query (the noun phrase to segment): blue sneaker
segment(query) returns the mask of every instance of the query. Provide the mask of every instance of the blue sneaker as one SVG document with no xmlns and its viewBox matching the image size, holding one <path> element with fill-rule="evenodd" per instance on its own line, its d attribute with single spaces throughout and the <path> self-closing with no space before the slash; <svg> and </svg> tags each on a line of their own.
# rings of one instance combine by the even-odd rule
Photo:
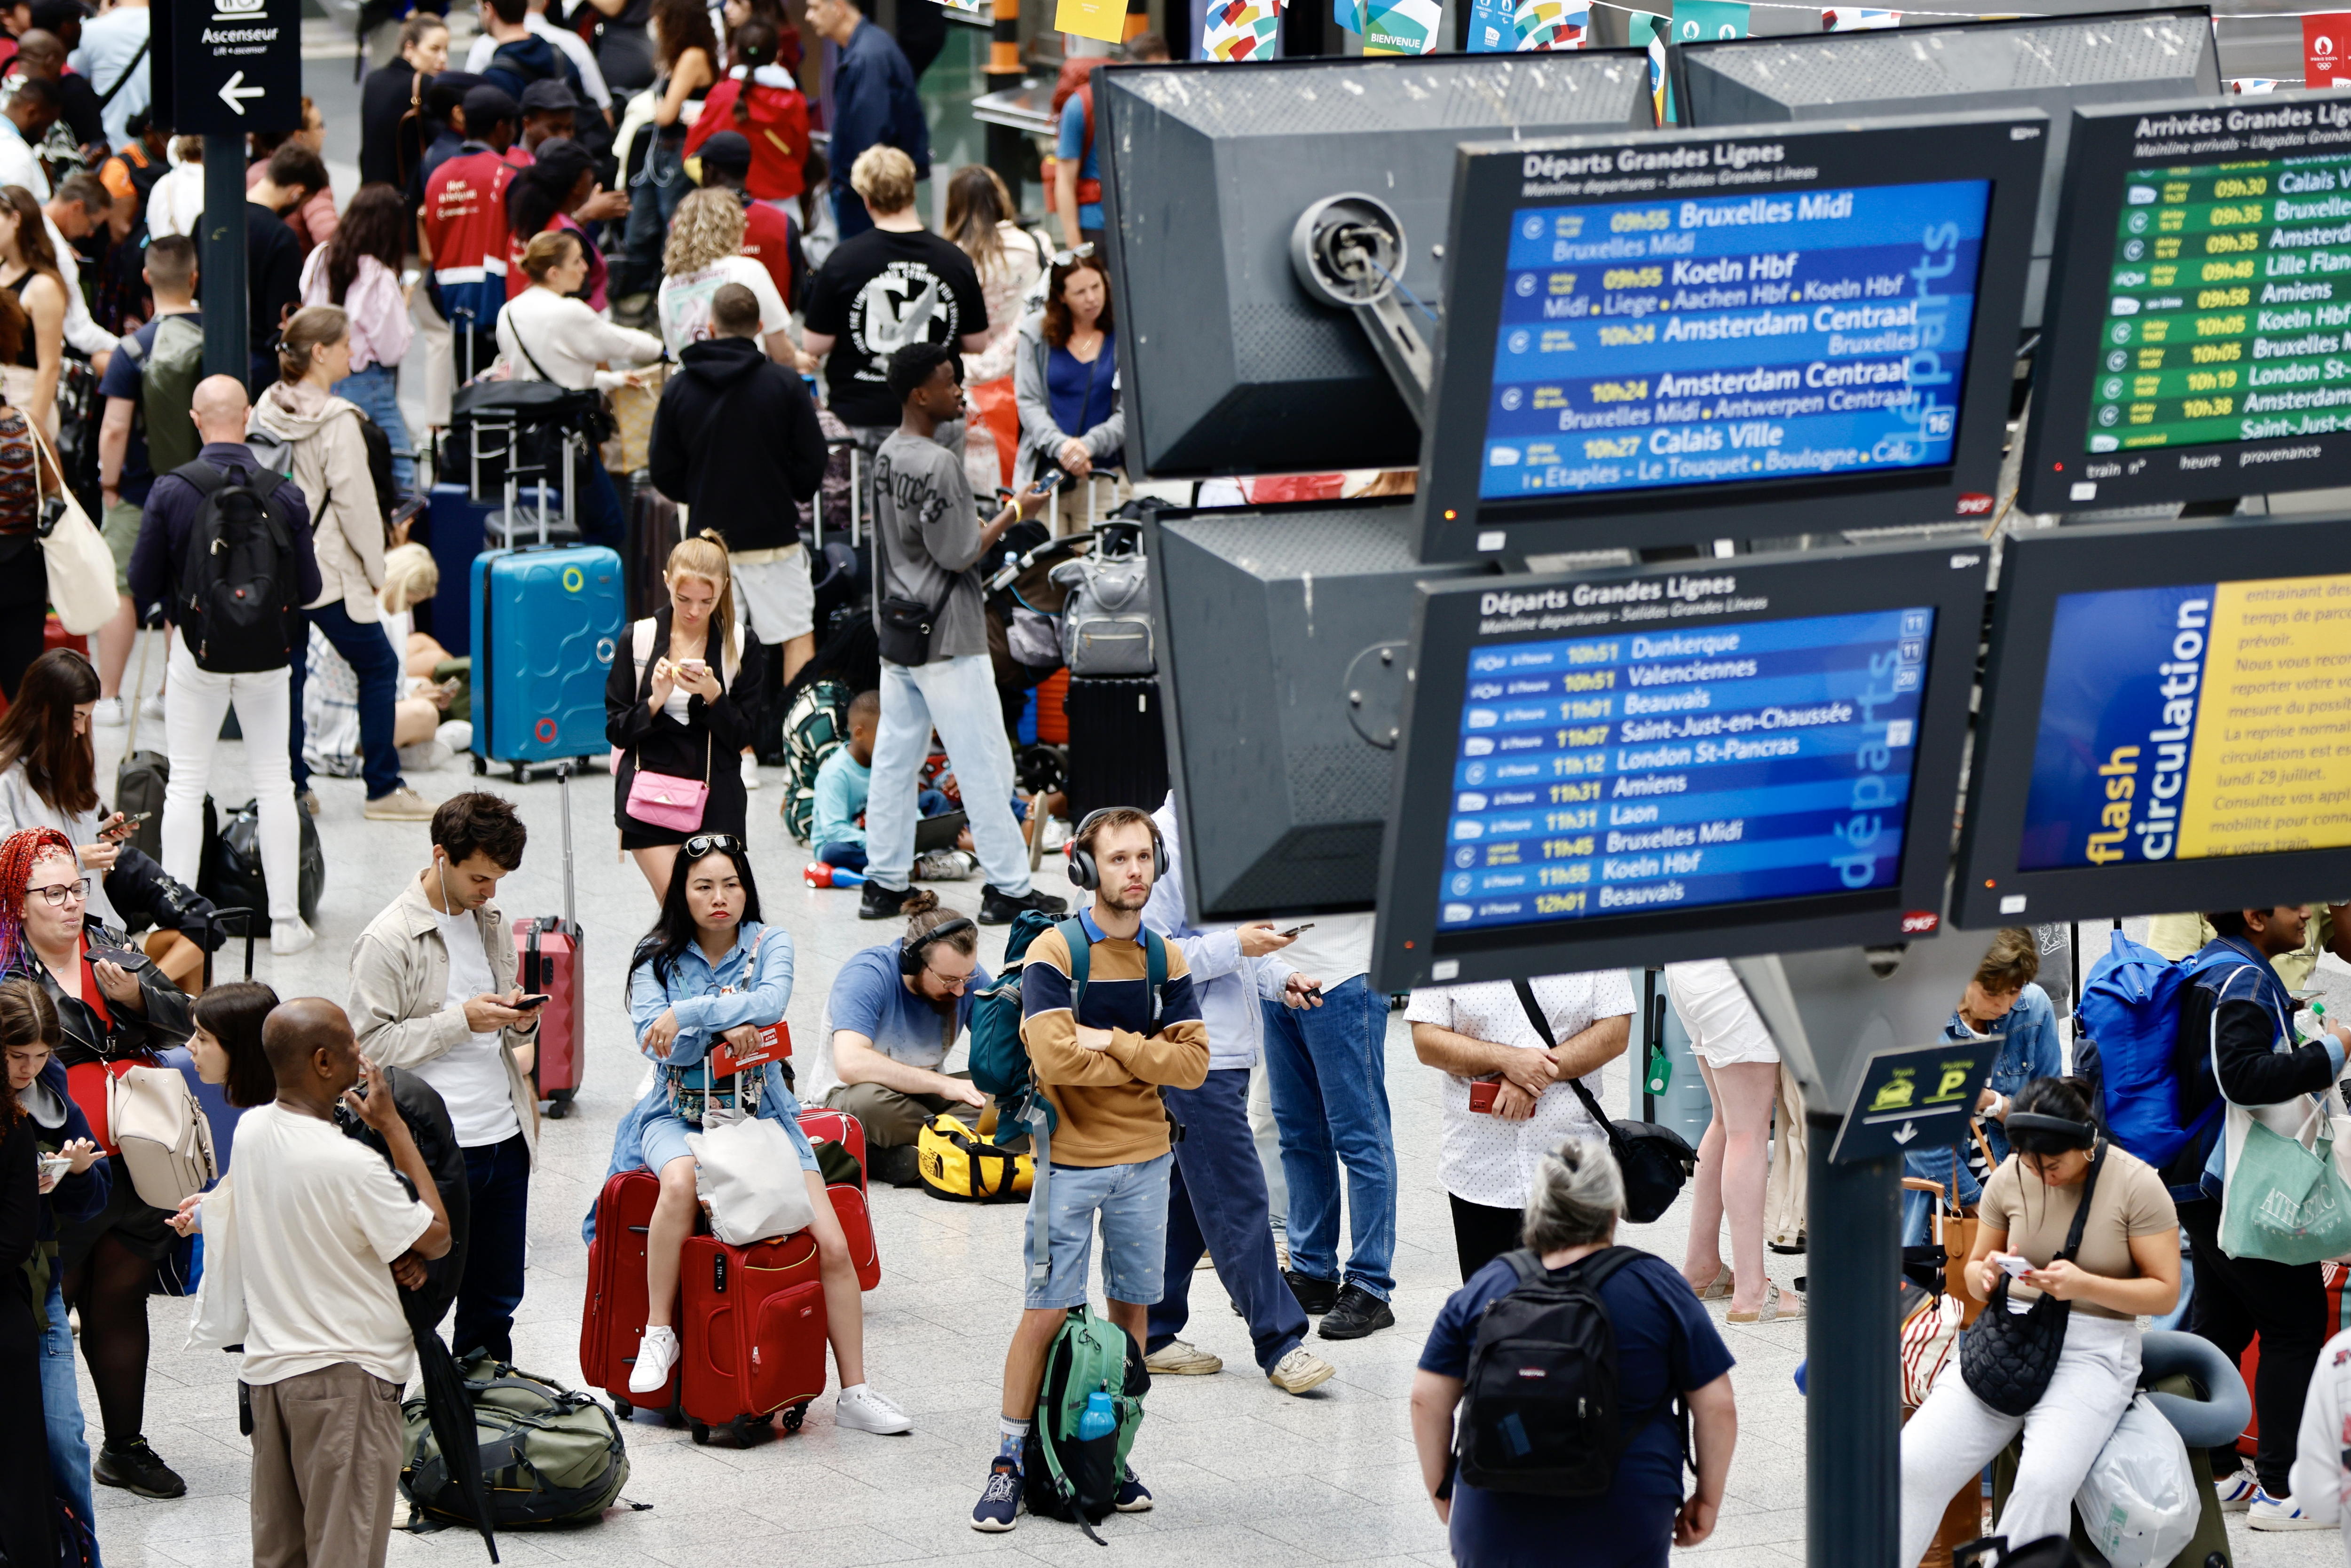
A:
<svg viewBox="0 0 2351 1568">
<path fill-rule="evenodd" d="M 1125 1473 L 1115 1500 L 1116 1512 L 1127 1513 L 1148 1511 L 1154 1507 L 1153 1496 L 1129 1469 Z"/>
<path fill-rule="evenodd" d="M 971 1528 L 985 1532 L 1006 1532 L 1016 1528 L 1022 1492 L 1022 1474 L 1013 1460 L 1000 1457 L 993 1461 L 983 1494 L 972 1511 Z"/>
</svg>

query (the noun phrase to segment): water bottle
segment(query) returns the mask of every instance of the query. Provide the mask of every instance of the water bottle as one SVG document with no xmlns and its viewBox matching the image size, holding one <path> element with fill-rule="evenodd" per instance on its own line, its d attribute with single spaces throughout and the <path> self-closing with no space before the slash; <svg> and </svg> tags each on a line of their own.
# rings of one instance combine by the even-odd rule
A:
<svg viewBox="0 0 2351 1568">
<path fill-rule="evenodd" d="M 1080 1419 L 1077 1436 L 1081 1443 L 1110 1437 L 1116 1429 L 1116 1419 L 1108 1392 L 1098 1391 L 1089 1395 L 1086 1408 Z"/>
</svg>

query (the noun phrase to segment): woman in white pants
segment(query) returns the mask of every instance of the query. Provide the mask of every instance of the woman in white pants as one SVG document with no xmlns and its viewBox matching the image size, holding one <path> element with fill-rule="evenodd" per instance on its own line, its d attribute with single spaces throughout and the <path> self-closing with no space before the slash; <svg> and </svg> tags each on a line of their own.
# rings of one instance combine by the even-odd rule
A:
<svg viewBox="0 0 2351 1568">
<path fill-rule="evenodd" d="M 2025 1443 L 2014 1487 L 1992 1531 L 2018 1543 L 2068 1531 L 2073 1499 L 2134 1395 L 2140 1368 L 2139 1317 L 2170 1312 L 2179 1289 L 2179 1228 L 2172 1201 L 2154 1168 L 2098 1137 L 2079 1081 L 2043 1077 L 2017 1093 L 2006 1125 L 2012 1152 L 1986 1185 L 1965 1280 L 1970 1293 L 1989 1303 L 2004 1271 L 2010 1271 L 2008 1309 L 2023 1312 L 2043 1292 L 2067 1303 L 2064 1345 L 2050 1382 L 2025 1416 L 2007 1416 L 1982 1401 L 1969 1386 L 1958 1354 L 1948 1360 L 1929 1396 L 1902 1432 L 1901 1563 L 1916 1563 L 1925 1554 L 1951 1497 L 2022 1430 Z M 2095 1159 L 2099 1168 L 2080 1243 L 2068 1260 L 2053 1258 L 2066 1244 Z"/>
</svg>

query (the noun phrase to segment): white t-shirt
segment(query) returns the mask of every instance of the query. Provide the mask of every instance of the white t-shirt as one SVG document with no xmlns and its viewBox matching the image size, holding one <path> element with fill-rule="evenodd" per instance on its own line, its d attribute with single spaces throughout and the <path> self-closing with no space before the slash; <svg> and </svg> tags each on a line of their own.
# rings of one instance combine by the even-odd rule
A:
<svg viewBox="0 0 2351 1568">
<path fill-rule="evenodd" d="M 1366 913 L 1348 915 L 1323 915 L 1311 917 L 1312 929 L 1304 932 L 1289 946 L 1264 960 L 1281 977 L 1294 972 L 1322 982 L 1327 993 L 1347 980 L 1368 971 L 1375 915 Z M 1276 921 L 1283 930 L 1303 921 Z"/>
<path fill-rule="evenodd" d="M 789 313 L 768 269 L 759 262 L 739 255 L 723 257 L 702 270 L 668 277 L 661 284 L 657 298 L 657 313 L 662 339 L 673 357 L 688 344 L 711 337 L 711 301 L 716 291 L 726 283 L 739 283 L 749 288 L 758 300 L 762 338 L 786 329 Z"/>
<path fill-rule="evenodd" d="M 272 1103 L 247 1111 L 238 1125 L 232 1225 L 249 1320 L 241 1379 L 262 1385 L 349 1362 L 388 1382 L 405 1385 L 414 1374 L 413 1343 L 389 1267 L 429 1228 L 433 1217 L 380 1155 L 317 1117 Z"/>
<path fill-rule="evenodd" d="M 1554 1082 L 1538 1098 L 1533 1116 L 1522 1122 L 1469 1111 L 1470 1080 L 1447 1073 L 1442 1092 L 1440 1179 L 1448 1192 L 1470 1203 L 1499 1207 L 1521 1207 L 1527 1199 L 1529 1178 L 1538 1160 L 1568 1137 L 1593 1139 L 1604 1137 L 1568 1083 Z M 1414 990 L 1405 1015 L 1409 1022 L 1432 1024 L 1489 1043 L 1540 1050 L 1543 1043 L 1509 981 Z M 1603 1018 L 1631 1015 L 1636 1008 L 1629 977 L 1621 969 L 1535 977 L 1531 988 L 1557 1041 L 1562 1043 Z M 1598 1101 L 1602 1075 L 1597 1070 L 1580 1080 Z"/>
<path fill-rule="evenodd" d="M 477 1147 L 502 1142 L 519 1134 L 499 1030 L 473 1032 L 467 1040 L 411 1070 L 442 1095 L 461 1147 Z M 445 1009 L 461 1009 L 465 1002 L 493 989 L 492 974 L 475 914 L 462 911 L 455 915 L 435 915 L 449 958 Z"/>
</svg>

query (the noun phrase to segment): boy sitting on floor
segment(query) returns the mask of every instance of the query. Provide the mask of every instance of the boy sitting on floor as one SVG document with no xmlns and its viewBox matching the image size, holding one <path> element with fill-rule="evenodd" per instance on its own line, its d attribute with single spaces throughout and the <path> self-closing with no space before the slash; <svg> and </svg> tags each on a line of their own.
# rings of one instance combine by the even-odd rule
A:
<svg viewBox="0 0 2351 1568">
<path fill-rule="evenodd" d="M 871 787 L 871 764 L 880 713 L 880 693 L 871 690 L 858 694 L 848 707 L 848 740 L 821 763 L 816 776 L 810 837 L 819 862 L 842 869 L 862 873 L 867 863 L 864 816 Z M 914 875 L 931 881 L 967 879 L 975 862 L 955 851 L 932 851 L 919 857 Z M 920 799 L 920 811 L 927 818 L 953 809 L 953 802 L 937 789 L 924 789 Z M 969 849 L 968 831 L 958 838 L 959 849 Z"/>
</svg>

